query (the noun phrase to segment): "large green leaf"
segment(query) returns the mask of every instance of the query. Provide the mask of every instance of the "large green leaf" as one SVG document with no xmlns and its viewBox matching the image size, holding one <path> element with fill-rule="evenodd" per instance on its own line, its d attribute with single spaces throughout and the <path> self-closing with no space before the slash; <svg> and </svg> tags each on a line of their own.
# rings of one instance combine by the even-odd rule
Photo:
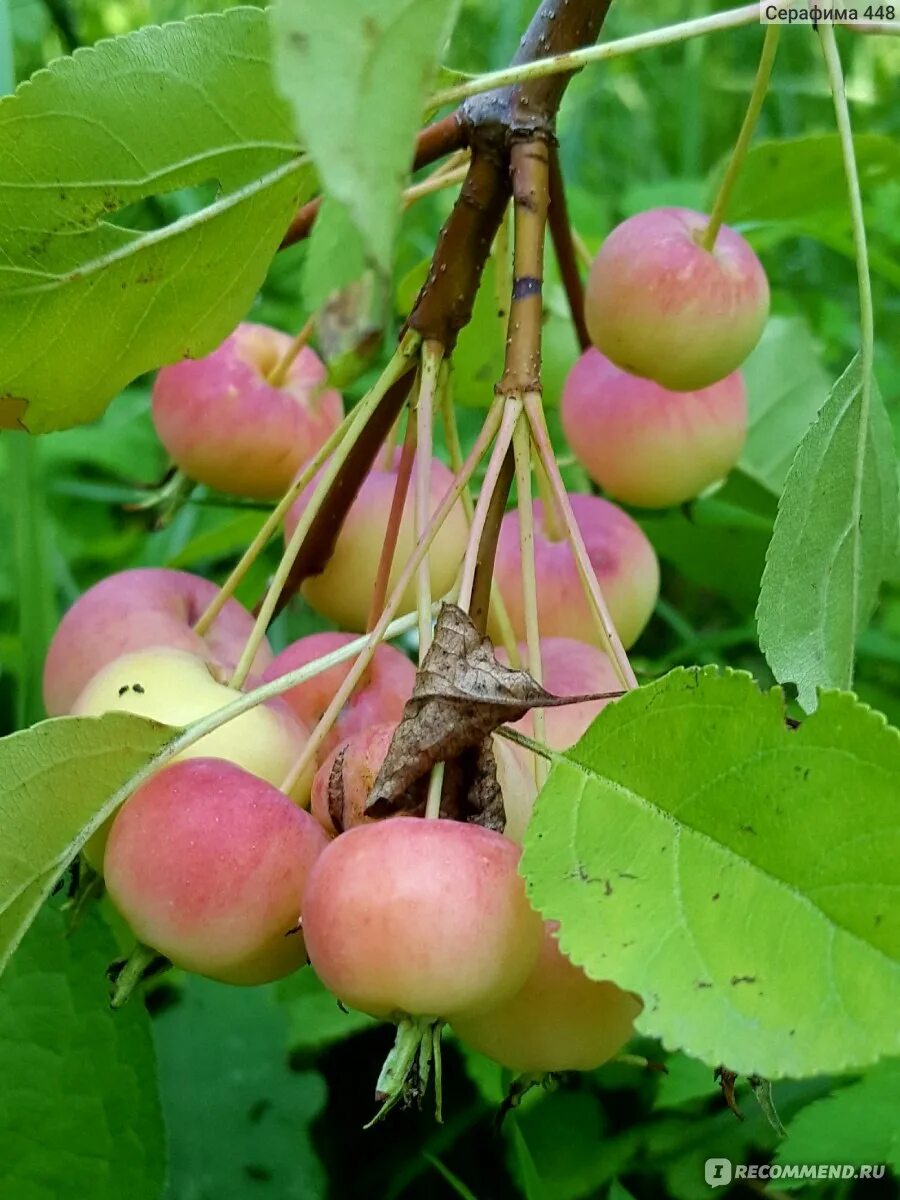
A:
<svg viewBox="0 0 900 1200">
<path fill-rule="evenodd" d="M 0 426 L 22 423 L 36 433 L 94 419 L 126 382 L 161 363 L 210 351 L 246 312 L 298 202 L 309 192 L 312 172 L 299 153 L 289 108 L 276 93 L 271 78 L 267 15 L 251 8 L 136 32 L 58 60 L 0 103 L 0 224 L 4 228 L 0 288 Z M 141 231 L 127 227 L 127 212 L 115 224 L 109 217 L 145 198 L 215 185 L 213 196 L 162 228 Z"/>
<path fill-rule="evenodd" d="M 55 882 L 89 835 L 123 797 L 121 790 L 136 772 L 145 767 L 175 731 L 171 728 L 129 714 L 117 713 L 98 718 L 63 717 L 49 720 L 0 740 L 0 891 L 0 973 L 4 968 Z"/>
<path fill-rule="evenodd" d="M 801 705 L 809 712 L 815 705 L 817 687 L 851 687 L 855 641 L 871 615 L 880 586 L 894 562 L 898 536 L 898 478 L 891 426 L 874 383 L 868 412 L 864 409 L 862 368 L 858 355 L 835 385 L 817 419 L 803 439 L 787 475 L 763 575 L 757 613 L 760 645 L 777 680 L 796 684 Z"/>
<path fill-rule="evenodd" d="M 153 1047 L 146 1010 L 136 1003 L 112 1017 L 107 1006 L 106 968 L 117 952 L 115 941 L 96 910 L 87 911 L 75 935 L 68 938 L 61 913 L 46 907 L 23 943 L 0 988 L 0 1162 L 0 1199 L 5 1200 L 48 1200 L 52 1197 L 88 1197 L 92 1200 L 157 1200 L 162 1186 L 165 1161 Z"/>
<path fill-rule="evenodd" d="M 728 222 L 807 220 L 830 211 L 841 214 L 844 225 L 849 225 L 849 210 L 846 203 L 846 179 L 840 135 L 835 132 L 790 138 L 760 140 L 752 146 L 743 164 L 728 206 Z M 854 149 L 863 190 L 866 195 L 873 186 L 896 179 L 900 169 L 900 145 L 895 138 L 879 134 L 862 134 L 854 137 Z M 715 195 L 724 164 L 714 174 L 709 199 Z M 810 221 L 811 231 L 814 235 L 815 221 Z"/>
<path fill-rule="evenodd" d="M 781 490 L 795 451 L 828 396 L 831 380 L 822 365 L 818 347 L 806 322 L 800 317 L 775 317 L 770 320 L 759 344 L 742 367 L 747 388 L 749 419 L 747 439 L 739 466 L 756 481 L 777 495 Z"/>
<path fill-rule="evenodd" d="M 385 275 L 389 273 L 395 232 L 399 221 L 401 193 L 410 170 L 415 134 L 420 124 L 424 99 L 459 7 L 457 0 L 283 0 L 274 8 L 275 60 L 280 86 L 293 107 L 297 127 L 316 164 L 323 186 L 333 201 L 343 206 L 373 262 Z"/>
<path fill-rule="evenodd" d="M 851 1164 L 858 1167 L 867 1164 L 884 1164 L 893 1173 L 900 1175 L 900 1061 L 894 1059 L 878 1064 L 859 1081 L 805 1108 L 790 1124 L 788 1139 L 779 1146 L 775 1161 L 783 1168 L 813 1164 Z M 778 1187 L 789 1186 L 789 1177 L 779 1180 Z M 804 1182 L 801 1177 L 792 1186 L 801 1186 Z"/>
<path fill-rule="evenodd" d="M 705 1062 L 772 1078 L 811 1075 L 863 1066 L 900 1049 L 900 912 L 894 902 L 900 847 L 900 734 L 847 693 L 823 693 L 818 711 L 794 731 L 785 726 L 783 697 L 777 688 L 763 695 L 747 674 L 682 668 L 608 706 L 577 745 L 555 762 L 527 832 L 522 866 L 533 902 L 547 918 L 561 921 L 561 947 L 594 978 L 610 978 L 641 995 L 645 1005 L 637 1028 Z"/>
<path fill-rule="evenodd" d="M 324 1105 L 325 1091 L 321 1077 L 313 1072 L 296 1073 L 288 1065 L 287 1021 L 269 988 L 226 988 L 194 976 L 187 983 L 178 1003 L 163 1012 L 155 1022 L 160 1069 L 160 1082 L 169 1133 L 169 1177 L 166 1197 L 176 1200 L 243 1200 L 251 1196 L 264 1200 L 319 1200 L 325 1193 L 323 1171 L 311 1141 L 310 1126 Z"/>
</svg>

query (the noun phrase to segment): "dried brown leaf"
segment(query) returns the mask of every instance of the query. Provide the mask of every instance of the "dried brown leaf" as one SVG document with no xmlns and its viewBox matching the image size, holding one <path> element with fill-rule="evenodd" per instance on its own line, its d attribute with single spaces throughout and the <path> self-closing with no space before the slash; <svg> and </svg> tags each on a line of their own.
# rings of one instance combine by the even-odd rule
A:
<svg viewBox="0 0 900 1200">
<path fill-rule="evenodd" d="M 375 817 L 415 806 L 413 786 L 439 762 L 452 763 L 468 750 L 480 747 L 499 725 L 518 720 L 533 707 L 553 707 L 601 698 L 601 695 L 558 697 L 546 691 L 525 671 L 507 667 L 496 660 L 490 638 L 482 637 L 467 614 L 456 605 L 444 604 L 437 619 L 433 642 L 418 673 L 415 687 L 368 800 L 367 812 Z M 479 756 L 490 755 L 494 777 L 494 789 L 499 793 L 490 745 Z M 486 803 L 490 803 L 491 787 L 481 782 Z M 483 765 L 471 774 L 476 780 L 485 769 Z M 473 784 L 471 776 L 465 794 Z"/>
</svg>

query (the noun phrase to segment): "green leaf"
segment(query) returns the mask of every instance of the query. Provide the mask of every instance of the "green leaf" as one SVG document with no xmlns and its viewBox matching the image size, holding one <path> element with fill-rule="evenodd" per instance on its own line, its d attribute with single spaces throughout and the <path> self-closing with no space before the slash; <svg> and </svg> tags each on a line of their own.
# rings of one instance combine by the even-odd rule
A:
<svg viewBox="0 0 900 1200">
<path fill-rule="evenodd" d="M 560 947 L 594 979 L 609 978 L 642 996 L 645 1006 L 636 1027 L 707 1063 L 772 1079 L 859 1068 L 900 1049 L 900 915 L 893 897 L 900 843 L 900 733 L 847 693 L 823 692 L 819 710 L 794 731 L 786 726 L 780 689 L 761 693 L 747 674 L 694 668 L 677 670 L 606 708 L 578 744 L 554 763 L 527 832 L 522 866 L 532 901 L 546 918 L 561 921 Z"/>
<path fill-rule="evenodd" d="M 872 613 L 880 586 L 895 559 L 898 532 L 898 479 L 891 427 L 874 382 L 868 414 L 865 409 L 861 364 L 858 355 L 835 385 L 817 419 L 803 439 L 787 475 L 763 575 L 757 613 L 760 645 L 777 680 L 796 684 L 800 703 L 808 712 L 814 708 L 816 687 L 851 687 L 855 641 Z"/>
<path fill-rule="evenodd" d="M 893 1059 L 877 1064 L 862 1079 L 804 1108 L 791 1123 L 787 1140 L 779 1145 L 775 1161 L 782 1166 L 812 1164 L 886 1164 L 895 1174 L 900 1174 L 900 1061 Z M 779 1180 L 778 1187 L 800 1186 L 804 1181 Z"/>
<path fill-rule="evenodd" d="M 761 341 L 742 367 L 748 394 L 749 423 L 747 439 L 739 466 L 755 480 L 776 495 L 780 493 L 796 449 L 827 398 L 831 381 L 822 364 L 817 344 L 806 322 L 801 318 L 776 316 L 769 321 Z"/>
<path fill-rule="evenodd" d="M 844 223 L 849 225 L 843 157 L 839 133 L 834 132 L 782 139 L 760 140 L 751 147 L 743 164 L 728 206 L 728 222 L 806 220 L 821 213 L 836 212 L 843 215 Z M 889 182 L 900 174 L 900 146 L 895 138 L 879 134 L 862 134 L 854 137 L 854 146 L 863 194 L 880 184 Z M 715 196 L 725 163 L 714 172 L 709 191 L 710 203 Z M 809 225 L 814 237 L 815 221 Z"/>
<path fill-rule="evenodd" d="M 189 977 L 179 1002 L 161 1013 L 155 1023 L 162 1095 L 169 1133 L 169 1183 L 165 1197 L 176 1200 L 246 1200 L 250 1195 L 266 1200 L 318 1200 L 325 1195 L 325 1178 L 311 1139 L 310 1127 L 324 1105 L 325 1087 L 317 1072 L 293 1072 L 288 1065 L 288 1026 L 271 988 L 228 988 L 197 977 Z"/>
<path fill-rule="evenodd" d="M 469 1187 L 444 1165 L 436 1156 L 423 1152 L 423 1156 L 442 1177 L 454 1193 L 463 1200 L 478 1200 Z"/>
<path fill-rule="evenodd" d="M 368 255 L 385 276 L 389 275 L 395 234 L 399 223 L 401 194 L 410 170 L 415 135 L 420 125 L 424 101 L 459 6 L 459 0 L 333 0 L 281 0 L 274 11 L 276 73 L 282 90 L 293 108 L 297 129 L 314 160 L 326 192 L 345 209 L 350 222 L 358 229 Z"/>
<path fill-rule="evenodd" d="M 304 304 L 309 311 L 319 310 L 334 292 L 359 279 L 366 271 L 365 248 L 358 230 L 345 207 L 331 196 L 326 196 L 312 230 L 304 275 Z"/>
<path fill-rule="evenodd" d="M 153 1046 L 146 1010 L 137 1003 L 114 1015 L 109 1013 L 105 969 L 118 952 L 115 941 L 95 908 L 86 912 L 75 935 L 68 938 L 61 913 L 45 907 L 29 933 L 0 988 L 0 1072 L 4 1081 L 0 1103 L 1 1200 L 46 1200 L 50 1197 L 89 1197 L 93 1200 L 158 1200 L 163 1181 L 165 1161 Z"/>
<path fill-rule="evenodd" d="M 120 793 L 137 771 L 146 766 L 175 732 L 172 728 L 119 712 L 99 718 L 66 717 L 49 720 L 0 740 L 0 826 L 4 830 L 0 846 L 0 973 L 5 968 L 54 883 L 88 837 L 125 796 Z"/>
<path fill-rule="evenodd" d="M 676 1108 L 699 1099 L 709 1099 L 716 1094 L 717 1088 L 712 1071 L 709 1066 L 685 1055 L 679 1054 L 670 1058 L 666 1063 L 666 1074 L 662 1076 L 654 1101 L 654 1109 Z"/>
<path fill-rule="evenodd" d="M 13 426 L 18 418 L 34 433 L 92 420 L 124 385 L 144 371 L 187 355 L 202 355 L 216 346 L 246 312 L 298 202 L 308 194 L 313 172 L 299 154 L 289 109 L 272 87 L 267 16 L 258 10 L 240 9 L 160 27 L 151 27 L 55 61 L 0 104 L 0 218 L 5 230 L 0 284 L 0 426 Z M 213 185 L 214 195 L 158 229 L 130 229 L 129 207 L 144 199 Z"/>
<path fill-rule="evenodd" d="M 287 1011 L 289 1044 L 293 1050 L 318 1050 L 332 1043 L 343 1040 L 377 1024 L 374 1019 L 356 1010 L 344 1011 L 331 993 L 327 991 L 311 969 L 298 971 L 277 984 L 276 994 Z"/>
<path fill-rule="evenodd" d="M 607 1196 L 607 1200 L 634 1200 L 633 1194 L 624 1187 L 618 1180 L 614 1180 L 611 1185 Z"/>
<path fill-rule="evenodd" d="M 579 1092 L 560 1089 L 517 1111 L 514 1121 L 514 1162 L 527 1195 L 546 1200 L 571 1200 L 596 1195 L 599 1189 L 626 1167 L 633 1146 L 630 1136 L 617 1140 L 609 1135 L 605 1113 L 598 1097 L 585 1091 Z"/>
</svg>

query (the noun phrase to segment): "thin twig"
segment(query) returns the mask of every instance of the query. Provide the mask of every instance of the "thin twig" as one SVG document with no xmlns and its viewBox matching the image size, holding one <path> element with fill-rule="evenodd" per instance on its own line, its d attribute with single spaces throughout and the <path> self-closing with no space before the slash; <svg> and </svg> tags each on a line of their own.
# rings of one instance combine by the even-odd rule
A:
<svg viewBox="0 0 900 1200">
<path fill-rule="evenodd" d="M 548 221 L 557 262 L 567 297 L 574 327 L 580 350 L 585 351 L 592 344 L 586 325 L 584 309 L 584 289 L 579 266 L 578 257 L 567 207 L 564 184 L 557 147 L 553 146 L 550 150 L 549 197 Z"/>
</svg>

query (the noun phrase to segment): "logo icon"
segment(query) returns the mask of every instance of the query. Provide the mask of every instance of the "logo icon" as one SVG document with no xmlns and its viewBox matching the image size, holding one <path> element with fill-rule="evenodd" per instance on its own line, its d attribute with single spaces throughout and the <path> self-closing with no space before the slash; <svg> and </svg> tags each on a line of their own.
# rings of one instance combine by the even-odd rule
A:
<svg viewBox="0 0 900 1200">
<path fill-rule="evenodd" d="M 706 1183 L 712 1187 L 724 1186 L 730 1183 L 732 1179 L 732 1164 L 729 1159 L 721 1158 L 710 1158 L 705 1161 L 704 1175 Z"/>
</svg>

